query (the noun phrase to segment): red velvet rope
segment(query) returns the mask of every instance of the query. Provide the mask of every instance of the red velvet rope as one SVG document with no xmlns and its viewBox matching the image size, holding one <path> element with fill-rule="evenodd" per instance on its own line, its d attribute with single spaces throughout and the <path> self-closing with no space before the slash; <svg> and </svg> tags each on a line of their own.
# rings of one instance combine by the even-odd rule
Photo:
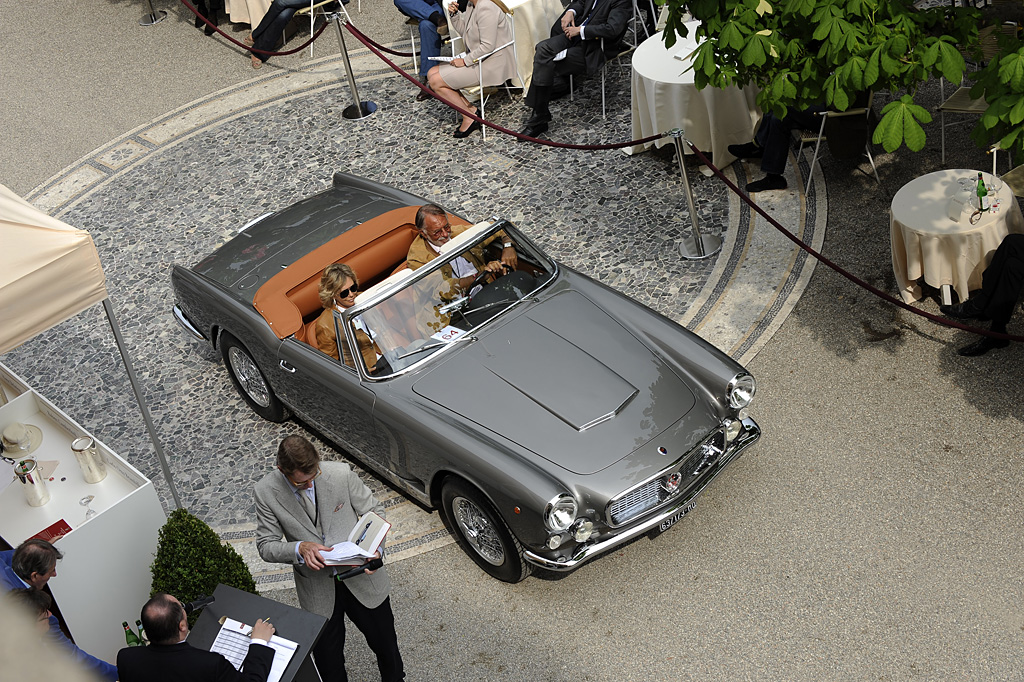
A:
<svg viewBox="0 0 1024 682">
<path fill-rule="evenodd" d="M 197 17 L 203 21 L 206 25 L 214 30 L 229 41 L 249 52 L 271 56 L 281 56 L 293 54 L 301 51 L 314 42 L 322 33 L 326 28 L 327 24 L 322 25 L 311 37 L 309 40 L 297 48 L 291 50 L 279 52 L 261 50 L 245 44 L 226 34 L 204 16 L 187 0 L 181 0 L 182 4 Z"/>
<path fill-rule="evenodd" d="M 973 333 L 998 339 L 1014 341 L 1024 341 L 1024 337 L 995 332 L 966 325 L 926 312 L 890 295 L 857 277 L 815 250 L 785 228 L 760 207 L 756 204 L 703 155 L 691 142 L 687 144 L 698 158 L 712 170 L 714 174 L 756 212 L 766 219 L 770 224 L 795 244 L 816 259 L 860 287 L 872 293 L 876 296 L 911 313 L 925 318 L 936 324 L 959 329 Z"/>
<path fill-rule="evenodd" d="M 378 51 L 364 35 L 350 23 L 345 23 L 346 28 L 365 46 L 373 52 L 394 70 L 416 86 L 436 99 L 464 115 L 493 129 L 520 139 L 551 147 L 585 150 L 599 150 L 623 148 L 647 143 L 665 137 L 665 133 L 659 134 L 628 142 L 590 145 L 563 143 L 527 136 L 484 119 L 460 107 L 442 99 L 428 87 L 420 83 L 415 77 L 411 76 Z"/>
</svg>

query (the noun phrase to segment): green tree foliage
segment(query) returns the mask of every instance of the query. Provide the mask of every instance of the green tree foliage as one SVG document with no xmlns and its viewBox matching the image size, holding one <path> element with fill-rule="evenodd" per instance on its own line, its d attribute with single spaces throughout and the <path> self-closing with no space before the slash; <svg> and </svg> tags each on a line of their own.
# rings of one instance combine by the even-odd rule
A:
<svg viewBox="0 0 1024 682">
<path fill-rule="evenodd" d="M 700 22 L 696 35 L 704 40 L 694 57 L 696 87 L 753 84 L 759 88 L 758 105 L 782 117 L 791 108 L 802 109 L 821 102 L 840 111 L 849 108 L 857 92 L 868 90 L 909 93 L 884 107 L 873 140 L 892 152 L 902 144 L 917 152 L 926 144 L 922 124 L 932 121 L 930 113 L 913 102 L 918 85 L 929 78 L 941 76 L 958 85 L 966 68 L 961 50 L 976 52 L 981 14 L 971 7 L 944 7 L 917 11 L 910 0 L 666 0 L 669 10 L 665 41 L 670 48 L 678 35 L 685 35 L 684 11 Z M 1024 92 L 1024 50 L 1018 40 L 1014 51 L 983 70 L 978 86 L 984 89 L 991 107 L 979 126 L 1021 146 L 1024 136 L 1019 135 L 1024 114 L 1020 93 Z"/>
<path fill-rule="evenodd" d="M 251 574 L 240 555 L 230 545 L 223 543 L 214 531 L 205 523 L 184 509 L 173 510 L 159 533 L 158 546 L 155 559 L 151 567 L 152 579 L 151 595 L 160 592 L 170 593 L 184 603 L 190 602 L 201 596 L 212 595 L 216 586 L 221 583 L 255 594 L 256 587 Z M 192 613 L 189 625 L 193 624 L 199 613 Z"/>
</svg>

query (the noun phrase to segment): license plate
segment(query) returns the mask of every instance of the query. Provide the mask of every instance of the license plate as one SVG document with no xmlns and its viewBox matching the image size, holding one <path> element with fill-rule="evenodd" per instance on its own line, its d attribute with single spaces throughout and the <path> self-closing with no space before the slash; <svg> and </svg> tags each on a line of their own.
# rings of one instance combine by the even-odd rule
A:
<svg viewBox="0 0 1024 682">
<path fill-rule="evenodd" d="M 664 532 L 674 525 L 688 513 L 694 509 L 696 505 L 696 501 L 691 501 L 691 502 L 671 516 L 661 521 L 661 523 L 652 531 L 651 536 L 654 537 Z"/>
</svg>

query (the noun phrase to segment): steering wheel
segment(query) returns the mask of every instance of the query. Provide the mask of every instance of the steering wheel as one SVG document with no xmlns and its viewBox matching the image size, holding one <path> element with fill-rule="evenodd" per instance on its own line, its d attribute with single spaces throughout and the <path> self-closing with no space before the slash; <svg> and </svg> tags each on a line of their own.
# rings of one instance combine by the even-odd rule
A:
<svg viewBox="0 0 1024 682">
<path fill-rule="evenodd" d="M 486 270 L 481 270 L 466 289 L 467 292 L 472 291 L 472 289 L 478 285 L 483 285 L 484 281 L 489 274 L 496 274 Z M 503 270 L 501 274 L 495 276 L 498 277 L 503 276 L 512 270 L 511 266 L 501 263 Z"/>
</svg>

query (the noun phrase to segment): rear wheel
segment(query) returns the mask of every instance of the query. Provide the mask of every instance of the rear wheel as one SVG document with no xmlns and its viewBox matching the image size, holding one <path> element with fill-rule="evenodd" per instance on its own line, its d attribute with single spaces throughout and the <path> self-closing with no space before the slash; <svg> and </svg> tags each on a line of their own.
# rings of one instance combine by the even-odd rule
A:
<svg viewBox="0 0 1024 682">
<path fill-rule="evenodd" d="M 245 401 L 258 415 L 272 422 L 283 422 L 287 417 L 287 412 L 284 406 L 277 398 L 263 374 L 247 349 L 234 337 L 225 331 L 220 338 L 220 346 L 225 365 L 233 384 Z"/>
<path fill-rule="evenodd" d="M 450 526 L 463 550 L 489 575 L 503 581 L 513 583 L 521 581 L 530 573 L 531 567 L 523 558 L 523 549 L 494 508 L 475 487 L 459 479 L 449 479 L 442 489 L 442 505 Z"/>
</svg>

